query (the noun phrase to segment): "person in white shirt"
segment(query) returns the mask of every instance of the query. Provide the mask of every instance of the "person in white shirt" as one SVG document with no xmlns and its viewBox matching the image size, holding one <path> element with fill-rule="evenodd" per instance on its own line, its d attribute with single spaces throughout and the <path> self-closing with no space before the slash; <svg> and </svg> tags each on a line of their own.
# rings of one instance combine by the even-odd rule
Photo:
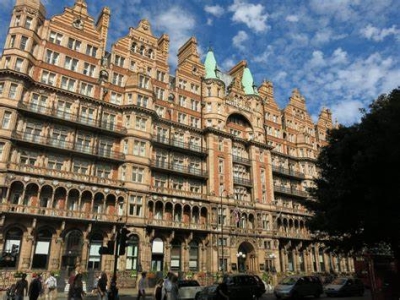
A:
<svg viewBox="0 0 400 300">
<path fill-rule="evenodd" d="M 57 280 L 55 277 L 53 272 L 51 272 L 49 277 L 45 280 L 45 285 L 47 288 L 47 292 L 46 299 L 50 300 L 57 299 Z"/>
</svg>

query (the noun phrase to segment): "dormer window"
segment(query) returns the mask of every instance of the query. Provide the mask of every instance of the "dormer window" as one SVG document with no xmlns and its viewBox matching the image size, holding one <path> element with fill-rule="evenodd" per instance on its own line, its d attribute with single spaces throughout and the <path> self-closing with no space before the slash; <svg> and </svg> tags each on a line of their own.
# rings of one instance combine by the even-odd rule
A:
<svg viewBox="0 0 400 300">
<path fill-rule="evenodd" d="M 131 50 L 131 51 L 136 53 L 137 51 L 137 44 L 136 43 L 132 43 Z"/>
</svg>

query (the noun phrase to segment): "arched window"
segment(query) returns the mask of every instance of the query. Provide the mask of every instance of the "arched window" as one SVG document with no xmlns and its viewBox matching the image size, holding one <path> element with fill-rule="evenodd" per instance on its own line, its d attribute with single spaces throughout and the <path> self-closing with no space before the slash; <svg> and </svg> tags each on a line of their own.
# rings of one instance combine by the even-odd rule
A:
<svg viewBox="0 0 400 300">
<path fill-rule="evenodd" d="M 15 268 L 17 265 L 18 260 L 20 251 L 21 241 L 23 233 L 21 229 L 17 228 L 11 228 L 11 229 L 7 231 L 3 250 L 3 258 L 0 263 L 0 266 L 4 267 Z"/>
<path fill-rule="evenodd" d="M 198 271 L 199 269 L 199 264 L 198 266 L 199 258 L 199 247 L 197 243 L 198 242 L 192 241 L 189 244 L 189 267 L 190 271 Z"/>
<path fill-rule="evenodd" d="M 32 261 L 32 268 L 35 269 L 46 269 L 48 265 L 52 234 L 48 229 L 43 229 L 38 232 L 36 239 L 35 249 Z"/>
<path fill-rule="evenodd" d="M 138 260 L 139 240 L 137 236 L 132 234 L 127 242 L 126 257 L 126 269 L 129 270 L 137 270 L 138 268 Z"/>
<path fill-rule="evenodd" d="M 103 238 L 101 234 L 100 233 L 96 233 L 91 236 L 88 263 L 88 269 L 92 269 L 99 270 L 101 265 L 101 255 L 99 254 L 100 246 L 101 248 L 103 242 Z"/>
<path fill-rule="evenodd" d="M 68 267 L 66 266 L 72 267 L 70 266 L 74 267 L 76 262 L 76 257 L 81 257 L 83 241 L 83 236 L 80 230 L 73 230 L 69 232 L 68 232 L 65 239 L 65 244 L 63 260 L 63 266 Z"/>
</svg>

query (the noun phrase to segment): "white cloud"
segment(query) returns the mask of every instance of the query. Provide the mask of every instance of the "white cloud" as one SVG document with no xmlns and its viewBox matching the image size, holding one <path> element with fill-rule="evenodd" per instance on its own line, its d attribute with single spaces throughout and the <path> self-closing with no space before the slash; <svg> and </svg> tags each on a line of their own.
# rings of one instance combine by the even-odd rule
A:
<svg viewBox="0 0 400 300">
<path fill-rule="evenodd" d="M 248 40 L 248 36 L 246 32 L 244 31 L 240 31 L 235 35 L 232 40 L 234 47 L 238 48 L 239 50 L 244 51 L 246 50 L 246 48 L 243 44 L 244 42 Z"/>
<path fill-rule="evenodd" d="M 309 61 L 308 66 L 311 68 L 315 68 L 322 67 L 326 65 L 323 52 L 319 51 L 314 51 L 313 50 L 312 57 Z"/>
<path fill-rule="evenodd" d="M 225 12 L 223 8 L 219 5 L 216 5 L 212 6 L 206 5 L 204 8 L 205 11 L 210 14 L 218 18 L 219 17 L 221 17 L 224 13 Z"/>
<path fill-rule="evenodd" d="M 236 63 L 234 59 L 232 58 L 228 58 L 224 60 L 221 65 L 223 71 L 228 72 Z"/>
<path fill-rule="evenodd" d="M 187 11 L 183 15 L 182 13 L 183 9 L 178 6 L 174 6 L 165 11 L 158 12 L 154 17 L 154 26 L 159 30 L 168 34 L 170 38 L 170 46 L 169 57 L 170 63 L 175 67 L 177 63 L 177 56 L 178 50 L 193 34 L 194 29 L 196 24 L 194 16 Z"/>
<path fill-rule="evenodd" d="M 289 22 L 297 22 L 299 21 L 299 17 L 296 15 L 288 15 L 285 20 Z"/>
<path fill-rule="evenodd" d="M 210 18 L 208 18 L 206 23 L 208 26 L 212 26 L 213 24 L 213 20 Z"/>
<path fill-rule="evenodd" d="M 366 105 L 359 101 L 348 99 L 346 99 L 339 102 L 338 102 L 331 106 L 331 109 L 333 117 L 333 121 L 337 121 L 341 124 L 346 125 L 350 125 L 360 121 L 361 115 L 360 109 L 366 107 L 364 106 Z"/>
<path fill-rule="evenodd" d="M 273 55 L 273 47 L 270 45 L 268 45 L 266 50 L 262 53 L 258 55 L 255 56 L 253 60 L 255 62 L 261 62 L 266 63 L 268 62 L 268 58 Z"/>
<path fill-rule="evenodd" d="M 252 29 L 256 32 L 263 32 L 269 29 L 269 27 L 266 23 L 268 17 L 268 13 L 263 14 L 264 6 L 260 4 L 250 4 L 245 2 L 241 0 L 234 0 L 234 3 L 229 7 L 229 11 L 233 12 L 232 20 L 239 23 L 243 23 L 251 29 Z"/>
<path fill-rule="evenodd" d="M 361 35 L 366 38 L 377 42 L 383 41 L 387 36 L 392 35 L 400 35 L 400 30 L 398 30 L 394 24 L 391 28 L 386 28 L 380 29 L 371 25 L 372 24 L 368 24 L 368 25 L 360 30 Z"/>
<path fill-rule="evenodd" d="M 331 60 L 331 64 L 343 64 L 347 63 L 347 53 L 340 48 L 338 48 L 333 52 Z"/>
</svg>

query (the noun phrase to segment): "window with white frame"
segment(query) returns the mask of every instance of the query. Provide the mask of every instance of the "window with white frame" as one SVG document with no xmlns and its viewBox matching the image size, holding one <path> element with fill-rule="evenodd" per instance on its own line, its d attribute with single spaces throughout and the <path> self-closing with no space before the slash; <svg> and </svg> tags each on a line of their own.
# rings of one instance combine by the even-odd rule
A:
<svg viewBox="0 0 400 300">
<path fill-rule="evenodd" d="M 20 164 L 32 166 L 35 166 L 37 162 L 39 154 L 38 152 L 30 150 L 24 149 L 20 152 L 19 159 Z"/>
<path fill-rule="evenodd" d="M 156 94 L 157 99 L 164 100 L 165 98 L 165 93 L 164 89 L 157 87 L 155 88 Z"/>
<path fill-rule="evenodd" d="M 115 72 L 113 72 L 113 75 L 112 82 L 114 85 L 123 86 L 124 76 L 121 74 L 119 74 Z"/>
<path fill-rule="evenodd" d="M 45 59 L 46 63 L 52 64 L 57 66 L 59 58 L 59 53 L 55 52 L 51 50 L 47 49 L 46 51 L 46 55 Z"/>
<path fill-rule="evenodd" d="M 20 58 L 17 58 L 16 61 L 15 66 L 15 70 L 19 72 L 22 72 L 23 70 L 23 64 L 24 60 Z"/>
<path fill-rule="evenodd" d="M 10 86 L 9 95 L 7 96 L 11 99 L 16 99 L 17 95 L 17 91 L 18 85 L 13 83 Z"/>
<path fill-rule="evenodd" d="M 72 58 L 68 56 L 66 56 L 65 59 L 64 67 L 69 70 L 73 71 L 77 71 L 79 61 L 76 59 Z"/>
<path fill-rule="evenodd" d="M 179 79 L 178 83 L 178 87 L 181 89 L 185 90 L 186 89 L 187 81 L 182 79 Z"/>
<path fill-rule="evenodd" d="M 101 139 L 99 142 L 98 151 L 99 156 L 110 157 L 112 156 L 112 151 L 114 142 L 111 140 L 105 139 Z"/>
<path fill-rule="evenodd" d="M 3 161 L 3 155 L 5 143 L 4 142 L 0 142 L 0 161 Z"/>
<path fill-rule="evenodd" d="M 112 92 L 111 93 L 110 98 L 110 102 L 114 104 L 121 104 L 122 100 L 122 95 L 118 93 Z"/>
<path fill-rule="evenodd" d="M 108 164 L 104 164 L 96 163 L 96 176 L 102 178 L 111 178 L 112 172 L 112 166 Z"/>
<path fill-rule="evenodd" d="M 29 41 L 28 37 L 24 36 L 21 36 L 20 46 L 20 50 L 26 51 L 25 50 L 27 49 L 28 39 Z"/>
<path fill-rule="evenodd" d="M 189 180 L 189 188 L 191 192 L 196 193 L 200 193 L 201 191 L 201 182 L 196 180 Z"/>
<path fill-rule="evenodd" d="M 92 97 L 93 93 L 93 87 L 94 89 L 93 85 L 83 82 L 81 84 L 80 93 L 86 96 Z"/>
<path fill-rule="evenodd" d="M 191 92 L 197 94 L 199 93 L 199 86 L 195 84 L 192 83 L 191 86 Z"/>
<path fill-rule="evenodd" d="M 67 146 L 68 133 L 68 129 L 60 126 L 55 126 L 57 127 L 52 128 L 51 133 L 51 141 L 52 145 L 61 148 L 66 148 Z"/>
<path fill-rule="evenodd" d="M 58 32 L 51 31 L 49 37 L 49 41 L 55 44 L 60 45 L 61 45 L 62 40 L 63 36 L 61 33 L 56 33 Z"/>
<path fill-rule="evenodd" d="M 94 125 L 95 119 L 94 117 L 95 109 L 91 107 L 85 106 L 81 106 L 81 112 L 79 115 L 79 122 L 82 123 L 92 125 Z"/>
<path fill-rule="evenodd" d="M 165 111 L 165 107 L 159 106 L 156 105 L 155 108 L 156 112 L 159 117 L 164 117 Z"/>
<path fill-rule="evenodd" d="M 88 63 L 86 62 L 84 63 L 83 74 L 91 77 L 95 76 L 94 75 L 94 74 L 96 66 Z"/>
<path fill-rule="evenodd" d="M 135 155 L 144 157 L 146 154 L 146 143 L 144 141 L 140 141 L 136 140 L 134 142 L 133 154 Z"/>
<path fill-rule="evenodd" d="M 75 81 L 74 79 L 64 76 L 62 76 L 61 81 L 61 88 L 66 90 L 74 92 L 75 90 L 76 79 Z"/>
<path fill-rule="evenodd" d="M 21 21 L 21 15 L 16 15 L 14 21 L 14 26 L 16 26 L 16 27 L 20 25 Z"/>
<path fill-rule="evenodd" d="M 55 82 L 56 74 L 45 70 L 42 71 L 41 82 L 46 84 L 51 85 L 53 86 Z"/>
<path fill-rule="evenodd" d="M 128 214 L 131 216 L 142 217 L 143 211 L 143 199 L 144 197 L 140 195 L 130 195 L 129 198 L 129 203 Z"/>
<path fill-rule="evenodd" d="M 137 105 L 143 107 L 147 107 L 148 103 L 148 97 L 138 94 L 137 97 Z"/>
<path fill-rule="evenodd" d="M 91 45 L 87 45 L 86 50 L 86 55 L 93 56 L 91 57 L 96 57 L 96 56 L 98 49 L 97 47 Z"/>
<path fill-rule="evenodd" d="M 182 124 L 186 124 L 187 120 L 187 115 L 183 113 L 178 113 L 178 122 Z"/>
<path fill-rule="evenodd" d="M 11 120 L 12 114 L 12 112 L 8 111 L 4 111 L 3 119 L 2 124 L 2 128 L 5 129 L 9 129 L 10 127 Z"/>
<path fill-rule="evenodd" d="M 47 167 L 48 169 L 57 170 L 61 171 L 63 168 L 64 162 L 67 160 L 66 157 L 65 157 L 61 155 L 57 155 L 49 154 L 47 157 Z"/>
<path fill-rule="evenodd" d="M 144 177 L 144 168 L 134 166 L 133 168 L 132 166 L 132 181 L 135 182 L 139 183 L 143 183 Z"/>
<path fill-rule="evenodd" d="M 156 76 L 157 80 L 164 82 L 165 78 L 165 73 L 161 71 L 157 70 Z"/>
<path fill-rule="evenodd" d="M 139 87 L 144 89 L 148 89 L 149 87 L 149 78 L 145 76 L 141 75 L 139 77 Z"/>
<path fill-rule="evenodd" d="M 79 51 L 81 46 L 81 41 L 75 39 L 70 37 L 68 40 L 67 48 L 68 47 L 70 49 L 77 51 Z"/>
<path fill-rule="evenodd" d="M 91 146 L 90 148 L 92 136 L 82 133 L 78 133 L 78 137 L 76 139 L 75 149 L 78 151 L 86 153 L 90 153 L 91 151 Z"/>
<path fill-rule="evenodd" d="M 115 55 L 114 59 L 114 63 L 118 66 L 123 67 L 125 62 L 125 58 L 119 55 Z"/>
<path fill-rule="evenodd" d="M 25 22 L 25 28 L 27 29 L 31 29 L 32 21 L 33 23 L 33 18 L 28 16 L 27 15 Z"/>
<path fill-rule="evenodd" d="M 179 97 L 179 105 L 183 107 L 186 107 L 186 97 L 185 97 L 181 95 Z"/>
<path fill-rule="evenodd" d="M 139 130 L 144 131 L 146 130 L 146 126 L 147 118 L 142 117 L 138 116 L 136 116 L 135 128 Z"/>
<path fill-rule="evenodd" d="M 86 160 L 75 158 L 74 157 L 73 164 L 73 172 L 75 173 L 88 175 L 89 173 L 90 162 Z"/>
<path fill-rule="evenodd" d="M 60 117 L 68 119 L 71 118 L 71 112 L 72 102 L 67 101 L 63 100 L 58 100 L 57 105 L 57 116 Z"/>
<path fill-rule="evenodd" d="M 189 100 L 191 101 L 191 109 L 195 111 L 198 111 L 200 106 L 200 102 L 194 99 Z"/>
<path fill-rule="evenodd" d="M 163 188 L 168 186 L 167 185 L 168 179 L 166 175 L 162 174 L 155 174 L 154 177 L 154 185 L 155 187 L 159 187 Z"/>
<path fill-rule="evenodd" d="M 181 177 L 173 177 L 171 178 L 172 184 L 172 188 L 176 190 L 183 190 L 184 186 L 184 179 Z"/>
<path fill-rule="evenodd" d="M 10 38 L 9 44 L 9 48 L 13 48 L 15 45 L 16 35 L 11 35 Z"/>
<path fill-rule="evenodd" d="M 192 116 L 190 118 L 190 124 L 191 126 L 196 128 L 200 128 L 200 119 Z"/>
<path fill-rule="evenodd" d="M 160 150 L 158 149 L 155 155 L 155 157 L 157 165 L 161 165 L 162 166 L 166 164 L 168 160 L 168 153 L 166 151 Z"/>
</svg>

